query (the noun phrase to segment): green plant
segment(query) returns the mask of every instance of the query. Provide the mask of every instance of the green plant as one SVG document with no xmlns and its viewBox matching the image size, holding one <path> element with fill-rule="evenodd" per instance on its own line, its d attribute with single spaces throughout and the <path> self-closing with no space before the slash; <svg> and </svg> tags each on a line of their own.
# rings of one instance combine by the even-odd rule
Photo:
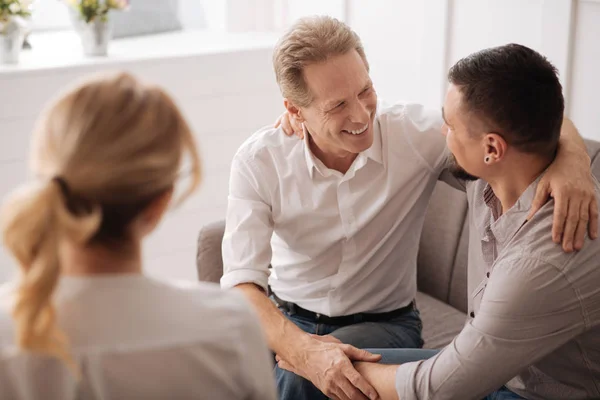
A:
<svg viewBox="0 0 600 400">
<path fill-rule="evenodd" d="M 32 0 L 0 0 L 0 22 L 6 22 L 13 17 L 21 17 L 28 18 L 31 14 L 31 10 Z"/>
<path fill-rule="evenodd" d="M 111 9 L 120 10 L 126 9 L 129 5 L 129 0 L 65 0 L 66 3 L 76 11 L 83 21 L 89 23 L 95 20 L 95 18 L 99 18 L 106 21 L 108 13 Z"/>
</svg>

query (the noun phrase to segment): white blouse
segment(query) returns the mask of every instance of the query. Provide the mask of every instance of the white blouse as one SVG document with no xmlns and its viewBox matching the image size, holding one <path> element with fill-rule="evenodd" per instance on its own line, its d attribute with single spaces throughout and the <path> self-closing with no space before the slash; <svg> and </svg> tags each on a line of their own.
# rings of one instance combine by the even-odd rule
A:
<svg viewBox="0 0 600 400">
<path fill-rule="evenodd" d="M 81 373 L 80 381 L 60 360 L 18 350 L 14 343 L 14 325 L 10 313 L 15 284 L 6 284 L 0 288 L 0 399 L 28 400 L 189 399 L 276 400 L 271 356 L 255 316 L 241 294 L 222 290 L 216 285 L 201 283 L 165 283 L 140 275 L 112 275 L 99 277 L 62 277 L 56 290 L 55 299 L 59 324 L 69 338 L 72 353 Z"/>
</svg>

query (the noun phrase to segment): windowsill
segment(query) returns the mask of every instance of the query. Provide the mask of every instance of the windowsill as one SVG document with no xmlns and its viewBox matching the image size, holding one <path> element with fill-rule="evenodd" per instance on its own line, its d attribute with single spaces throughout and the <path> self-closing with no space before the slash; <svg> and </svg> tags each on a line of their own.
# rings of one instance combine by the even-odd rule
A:
<svg viewBox="0 0 600 400">
<path fill-rule="evenodd" d="M 18 74 L 88 66 L 122 64 L 132 62 L 160 60 L 191 57 L 201 55 L 211 55 L 261 49 L 270 49 L 275 45 L 278 35 L 273 33 L 227 33 L 203 31 L 184 31 L 111 40 L 107 57 L 84 57 L 78 35 L 73 31 L 58 31 L 32 34 L 30 40 L 33 48 L 29 50 L 23 50 L 18 64 L 12 65 L 0 65 L 0 79 L 9 77 Z"/>
</svg>

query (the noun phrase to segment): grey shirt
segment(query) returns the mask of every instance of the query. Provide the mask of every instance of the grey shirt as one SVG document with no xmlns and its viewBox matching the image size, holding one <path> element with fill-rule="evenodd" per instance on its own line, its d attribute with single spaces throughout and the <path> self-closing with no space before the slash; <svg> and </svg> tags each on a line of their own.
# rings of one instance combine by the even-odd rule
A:
<svg viewBox="0 0 600 400">
<path fill-rule="evenodd" d="M 537 186 L 539 177 L 522 195 L 514 206 L 501 216 L 501 204 L 487 183 L 481 180 L 468 183 L 466 188 L 470 206 L 469 267 L 469 318 L 461 333 L 433 359 L 401 365 L 397 370 L 396 385 L 400 399 L 480 399 L 505 384 L 513 391 L 528 399 L 600 399 L 600 240 L 592 241 L 586 236 L 585 245 L 581 252 L 563 253 L 561 246 L 552 242 L 551 235 L 553 221 L 554 201 L 548 202 L 530 221 L 526 220 Z M 596 183 L 596 192 L 600 200 L 600 184 Z"/>
</svg>

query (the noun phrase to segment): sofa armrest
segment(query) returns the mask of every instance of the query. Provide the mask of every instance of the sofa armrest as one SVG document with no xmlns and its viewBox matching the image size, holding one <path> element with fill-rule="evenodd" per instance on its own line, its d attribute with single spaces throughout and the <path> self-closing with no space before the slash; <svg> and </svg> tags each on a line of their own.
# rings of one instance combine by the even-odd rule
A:
<svg viewBox="0 0 600 400">
<path fill-rule="evenodd" d="M 198 277 L 200 281 L 219 283 L 223 273 L 222 249 L 221 246 L 225 229 L 225 221 L 218 221 L 202 227 L 198 236 L 196 265 L 197 267 Z"/>
</svg>

